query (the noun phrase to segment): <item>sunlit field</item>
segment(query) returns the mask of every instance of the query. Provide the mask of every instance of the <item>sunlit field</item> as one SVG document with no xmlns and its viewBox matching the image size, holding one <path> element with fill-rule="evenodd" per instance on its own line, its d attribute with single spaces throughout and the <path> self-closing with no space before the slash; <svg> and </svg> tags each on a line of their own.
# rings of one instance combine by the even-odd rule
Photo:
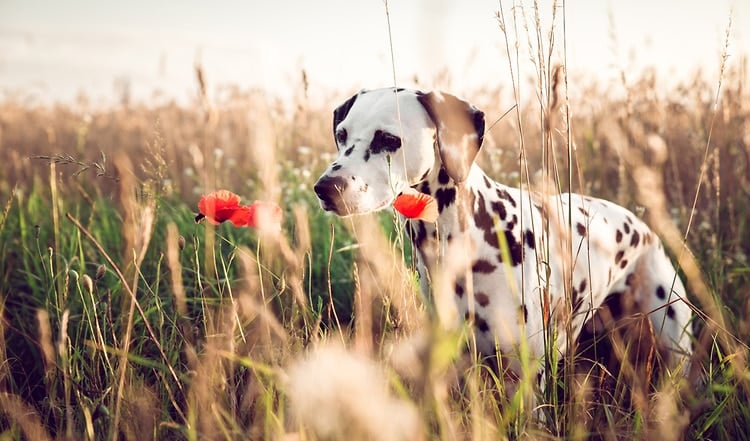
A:
<svg viewBox="0 0 750 441">
<path fill-rule="evenodd" d="M 0 361 L 0 439 L 316 440 L 677 439 L 745 439 L 750 437 L 750 351 L 750 94 L 746 61 L 735 60 L 716 77 L 698 74 L 686 82 L 668 85 L 652 71 L 623 71 L 621 84 L 606 87 L 540 63 L 537 78 L 510 84 L 487 84 L 462 96 L 488 114 L 488 127 L 479 161 L 489 175 L 501 182 L 542 191 L 575 191 L 615 201 L 639 215 L 659 234 L 686 284 L 695 313 L 696 346 L 692 379 L 663 374 L 648 336 L 635 326 L 613 326 L 609 333 L 580 342 L 576 352 L 555 360 L 540 391 L 531 365 L 513 393 L 506 393 L 502 375 L 472 358 L 466 349 L 471 329 L 446 330 L 440 327 L 421 293 L 403 220 L 390 211 L 343 220 L 321 211 L 311 187 L 336 154 L 330 123 L 333 109 L 355 91 L 333 91 L 328 100 L 309 101 L 305 73 L 300 71 L 294 103 L 280 103 L 265 92 L 233 88 L 215 89 L 197 66 L 195 98 L 188 104 L 122 102 L 107 108 L 92 107 L 83 99 L 72 105 L 40 106 L 19 96 L 0 103 Z M 195 221 L 199 197 L 217 189 L 230 189 L 246 201 L 274 201 L 284 210 L 281 233 Z M 508 100 L 515 90 L 528 99 Z M 564 83 L 581 92 L 568 95 Z"/>
</svg>

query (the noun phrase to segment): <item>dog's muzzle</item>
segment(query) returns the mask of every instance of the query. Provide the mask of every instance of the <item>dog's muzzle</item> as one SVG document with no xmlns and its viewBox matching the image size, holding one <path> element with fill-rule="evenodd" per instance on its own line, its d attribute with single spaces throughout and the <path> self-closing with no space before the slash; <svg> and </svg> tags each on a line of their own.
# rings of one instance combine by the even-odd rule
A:
<svg viewBox="0 0 750 441">
<path fill-rule="evenodd" d="M 324 210 L 338 212 L 337 205 L 337 201 L 341 201 L 341 195 L 347 187 L 347 181 L 342 177 L 335 177 L 325 176 L 320 178 L 313 188 L 318 197 Z"/>
</svg>

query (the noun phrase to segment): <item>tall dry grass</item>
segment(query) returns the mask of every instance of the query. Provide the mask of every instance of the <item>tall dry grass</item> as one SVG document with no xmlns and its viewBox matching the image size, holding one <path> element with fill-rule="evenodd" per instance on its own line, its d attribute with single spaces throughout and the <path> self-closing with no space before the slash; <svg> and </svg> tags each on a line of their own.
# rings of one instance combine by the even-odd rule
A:
<svg viewBox="0 0 750 441">
<path fill-rule="evenodd" d="M 35 107 L 11 100 L 0 104 L 0 149 L 7 157 L 0 171 L 0 197 L 6 202 L 0 221 L 2 318 L 0 339 L 0 428 L 7 439 L 348 439 L 656 438 L 737 439 L 749 422 L 747 353 L 750 299 L 750 211 L 750 101 L 746 60 L 725 65 L 720 81 L 698 74 L 687 83 L 666 87 L 653 71 L 629 72 L 615 91 L 555 69 L 533 8 L 523 20 L 501 23 L 503 30 L 530 45 L 537 61 L 535 80 L 529 85 L 518 73 L 519 54 L 508 48 L 516 98 L 523 87 L 539 93 L 532 101 L 501 102 L 505 87 L 486 86 L 465 96 L 495 118 L 512 109 L 486 136 L 480 163 L 498 181 L 555 192 L 573 190 L 616 201 L 649 220 L 684 269 L 700 332 L 694 367 L 699 386 L 688 387 L 681 379 L 659 378 L 643 360 L 640 342 L 649 338 L 635 325 L 600 345 L 599 355 L 581 354 L 552 362 L 545 397 L 534 389 L 531 366 L 518 394 L 506 393 L 503 378 L 465 352 L 468 332 L 448 332 L 431 321 L 414 273 L 412 253 L 399 220 L 387 213 L 379 217 L 341 221 L 320 212 L 310 186 L 333 156 L 329 114 L 347 92 L 320 103 L 308 101 L 303 73 L 291 108 L 258 91 L 214 90 L 198 65 L 198 92 L 191 106 L 124 104 L 107 110 L 76 106 Z M 223 186 L 246 197 L 276 200 L 286 211 L 281 235 L 192 223 L 198 195 Z M 529 405 L 532 393 L 544 405 L 544 423 Z"/>
</svg>

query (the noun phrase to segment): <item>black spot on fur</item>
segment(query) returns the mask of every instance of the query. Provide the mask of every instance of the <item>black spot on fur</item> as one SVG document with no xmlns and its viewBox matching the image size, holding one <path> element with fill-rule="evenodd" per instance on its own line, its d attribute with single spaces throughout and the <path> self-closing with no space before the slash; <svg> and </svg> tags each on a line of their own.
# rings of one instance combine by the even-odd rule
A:
<svg viewBox="0 0 750 441">
<path fill-rule="evenodd" d="M 489 296 L 483 292 L 479 292 L 475 294 L 475 299 L 478 304 L 483 307 L 486 307 L 490 302 Z"/>
<path fill-rule="evenodd" d="M 427 235 L 425 223 L 421 221 L 410 221 L 411 228 L 409 230 L 410 238 L 417 248 L 421 248 L 425 239 Z"/>
<path fill-rule="evenodd" d="M 497 213 L 500 220 L 505 220 L 507 216 L 507 211 L 504 204 L 500 201 L 495 201 L 491 203 L 491 208 L 494 213 Z"/>
<path fill-rule="evenodd" d="M 656 290 L 656 295 L 659 299 L 663 300 L 666 298 L 666 294 L 665 290 L 663 286 L 659 285 Z"/>
<path fill-rule="evenodd" d="M 529 229 L 528 228 L 525 232 L 525 237 L 526 245 L 531 249 L 535 249 L 535 238 L 533 232 Z"/>
<path fill-rule="evenodd" d="M 488 190 L 492 188 L 492 184 L 488 177 L 485 174 L 483 177 L 484 183 Z"/>
<path fill-rule="evenodd" d="M 579 211 L 585 216 L 588 217 L 589 215 L 588 211 L 582 207 L 578 207 Z"/>
<path fill-rule="evenodd" d="M 585 226 L 581 223 L 577 223 L 576 228 L 577 231 L 580 236 L 585 237 L 586 237 L 587 230 Z"/>
<path fill-rule="evenodd" d="M 475 325 L 479 331 L 484 332 L 490 331 L 489 330 L 489 326 L 487 322 L 483 318 L 476 314 L 475 319 Z"/>
<path fill-rule="evenodd" d="M 522 245 L 518 242 L 510 229 L 505 231 L 506 242 L 508 247 L 509 253 L 511 257 L 513 266 L 516 266 L 522 263 L 523 257 L 523 249 Z"/>
<path fill-rule="evenodd" d="M 626 235 L 630 233 L 630 225 L 627 223 L 623 223 L 623 229 Z"/>
<path fill-rule="evenodd" d="M 402 143 L 401 138 L 390 133 L 380 130 L 376 130 L 369 146 L 368 151 L 372 154 L 378 154 L 384 152 L 388 152 L 392 153 L 397 151 L 401 147 Z"/>
<path fill-rule="evenodd" d="M 464 289 L 463 285 L 457 282 L 455 285 L 455 291 L 456 295 L 460 298 L 462 298 L 464 294 Z"/>
<path fill-rule="evenodd" d="M 509 230 L 513 230 L 518 220 L 518 219 L 517 215 L 514 214 L 512 218 L 506 225 L 506 229 Z"/>
<path fill-rule="evenodd" d="M 675 311 L 672 305 L 671 305 L 667 307 L 667 315 L 670 319 L 674 319 L 675 317 Z"/>
<path fill-rule="evenodd" d="M 604 303 L 609 307 L 612 317 L 617 318 L 621 317 L 623 313 L 622 302 L 622 297 L 623 293 L 618 291 L 610 293 L 605 299 Z"/>
<path fill-rule="evenodd" d="M 579 285 L 578 292 L 583 293 L 584 293 L 587 287 L 587 279 L 582 279 L 582 280 Z"/>
<path fill-rule="evenodd" d="M 625 282 L 626 286 L 632 286 L 635 280 L 635 273 L 631 273 L 627 275 Z"/>
<path fill-rule="evenodd" d="M 352 146 L 345 150 L 344 154 L 345 156 L 349 156 L 353 151 L 354 150 L 354 146 Z"/>
<path fill-rule="evenodd" d="M 426 194 L 431 195 L 430 186 L 428 182 L 427 181 L 423 181 L 420 186 L 419 189 L 419 191 Z"/>
<path fill-rule="evenodd" d="M 496 191 L 498 197 L 509 202 L 513 207 L 516 207 L 516 202 L 513 198 L 508 192 L 508 191 L 504 189 L 498 188 Z"/>
<path fill-rule="evenodd" d="M 638 232 L 634 230 L 631 238 L 630 245 L 634 247 L 638 246 L 640 240 L 640 236 Z"/>
<path fill-rule="evenodd" d="M 484 259 L 476 260 L 472 266 L 472 273 L 480 273 L 487 274 L 493 272 L 496 268 L 496 266 L 490 262 Z"/>
<path fill-rule="evenodd" d="M 438 203 L 438 211 L 441 212 L 448 206 L 452 204 L 455 200 L 456 196 L 456 192 L 455 188 L 440 188 L 435 193 L 435 198 Z"/>
<path fill-rule="evenodd" d="M 474 217 L 475 225 L 484 232 L 484 238 L 487 243 L 494 248 L 499 249 L 499 241 L 496 233 L 494 230 L 494 222 L 491 214 L 487 211 L 483 194 L 479 193 L 477 196 L 476 207 Z"/>
<path fill-rule="evenodd" d="M 620 263 L 620 268 L 624 269 L 626 268 L 628 264 L 628 260 L 627 259 L 623 259 Z"/>
<path fill-rule="evenodd" d="M 336 171 L 342 168 L 343 167 L 339 164 L 334 163 L 332 166 L 332 170 L 335 171 Z"/>
<path fill-rule="evenodd" d="M 615 264 L 620 263 L 620 262 L 624 256 L 624 252 L 625 251 L 621 250 L 619 251 L 618 251 L 615 257 Z"/>
<path fill-rule="evenodd" d="M 620 243 L 622 240 L 623 236 L 622 232 L 618 229 L 616 232 L 615 238 L 617 243 Z"/>
<path fill-rule="evenodd" d="M 439 183 L 444 185 L 449 183 L 450 182 L 450 178 L 445 168 L 443 167 L 442 166 L 438 174 L 438 181 Z"/>
</svg>

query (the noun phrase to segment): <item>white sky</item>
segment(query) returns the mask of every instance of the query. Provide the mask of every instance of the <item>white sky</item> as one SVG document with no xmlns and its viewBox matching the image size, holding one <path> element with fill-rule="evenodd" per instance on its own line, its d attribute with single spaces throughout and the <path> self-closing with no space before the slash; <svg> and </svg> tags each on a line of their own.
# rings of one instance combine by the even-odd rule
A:
<svg viewBox="0 0 750 441">
<path fill-rule="evenodd" d="M 0 98 L 22 91 L 40 101 L 70 101 L 82 90 L 96 102 L 114 99 L 114 80 L 127 78 L 136 99 L 148 99 L 156 88 L 181 101 L 195 95 L 194 61 L 201 59 L 210 85 L 235 84 L 244 89 L 258 86 L 284 98 L 297 92 L 301 69 L 306 69 L 313 94 L 341 93 L 393 84 L 384 1 L 380 0 L 229 0 L 213 2 L 202 0 L 171 1 L 51 0 L 0 0 Z M 750 54 L 750 0 L 567 0 L 565 7 L 568 70 L 605 81 L 618 77 L 615 66 L 637 70 L 644 65 L 654 65 L 664 79 L 685 78 L 697 68 L 716 74 L 731 10 L 730 63 L 740 63 L 741 54 Z M 397 78 L 401 85 L 412 86 L 415 75 L 426 88 L 447 68 L 455 94 L 482 84 L 509 84 L 510 78 L 504 37 L 494 16 L 501 6 L 511 27 L 513 0 L 389 0 Z M 539 0 L 546 45 L 553 0 Z M 556 32 L 557 43 L 562 45 L 562 0 L 558 1 Z M 532 0 L 515 0 L 523 9 L 533 29 Z M 519 15 L 520 48 L 524 51 L 529 44 Z M 529 56 L 521 55 L 523 65 Z"/>
</svg>

